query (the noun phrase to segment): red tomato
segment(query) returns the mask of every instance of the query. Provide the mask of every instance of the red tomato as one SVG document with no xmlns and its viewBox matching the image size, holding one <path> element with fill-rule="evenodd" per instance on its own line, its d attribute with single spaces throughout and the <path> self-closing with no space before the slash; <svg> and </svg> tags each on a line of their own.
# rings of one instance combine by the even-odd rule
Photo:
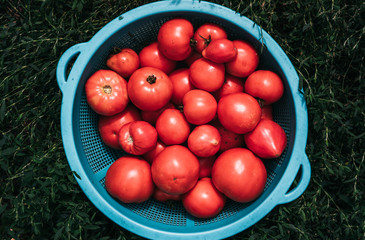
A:
<svg viewBox="0 0 365 240">
<path fill-rule="evenodd" d="M 271 71 L 267 70 L 257 70 L 250 75 L 246 80 L 244 87 L 245 87 L 245 92 L 252 96 L 263 100 L 265 105 L 271 104 L 279 100 L 282 96 L 284 92 L 284 86 L 282 81 L 280 77 L 275 73 Z"/>
<path fill-rule="evenodd" d="M 243 203 L 253 201 L 260 196 L 264 189 L 267 177 L 266 169 L 262 161 L 249 150 L 244 148 L 232 148 L 222 153 L 216 160 L 212 169 L 212 180 L 217 189 L 223 193 L 229 198 L 235 201 Z"/>
<path fill-rule="evenodd" d="M 199 162 L 195 155 L 187 148 L 181 145 L 173 145 L 165 148 L 155 159 L 152 163 L 151 169 L 152 173 L 152 177 L 154 182 L 158 188 L 167 193 L 172 194 L 182 194 L 188 191 L 193 188 L 197 181 L 199 176 Z"/>
<path fill-rule="evenodd" d="M 124 124 L 135 121 L 141 120 L 140 111 L 130 103 L 123 111 L 115 115 L 111 116 L 105 116 L 99 115 L 98 128 L 102 141 L 108 146 L 114 149 L 120 150 L 122 149 L 118 141 L 118 134 L 120 129 Z"/>
<path fill-rule="evenodd" d="M 227 95 L 221 98 L 218 104 L 217 112 L 218 118 L 223 127 L 224 127 L 228 130 L 238 134 L 243 134 L 253 130 L 261 119 L 261 108 L 257 100 L 251 96 L 245 93 L 232 93 L 234 94 Z"/>
<path fill-rule="evenodd" d="M 219 63 L 215 63 L 209 60 L 204 58 L 200 58 L 190 65 L 190 81 L 196 88 L 211 92 L 217 91 L 223 84 L 225 77 L 225 69 L 224 64 Z"/>
<path fill-rule="evenodd" d="M 234 40 L 233 42 L 237 50 L 237 54 L 234 60 L 225 64 L 226 66 L 226 71 L 230 74 L 237 77 L 247 77 L 252 73 L 254 72 L 257 67 L 259 63 L 259 58 L 258 54 L 256 50 L 250 43 L 240 40 Z"/>
<path fill-rule="evenodd" d="M 133 73 L 128 82 L 128 94 L 130 99 L 135 106 L 144 111 L 155 111 L 165 106 L 170 100 L 172 95 L 173 87 L 171 82 L 168 76 L 163 71 L 156 68 L 148 67 L 140 68 Z"/>
<path fill-rule="evenodd" d="M 262 119 L 259 123 L 254 130 L 244 135 L 244 139 L 247 147 L 254 153 L 258 156 L 265 159 L 276 158 L 280 156 L 284 150 L 287 144 L 287 140 L 285 132 L 281 126 L 272 120 L 266 119 Z"/>
<path fill-rule="evenodd" d="M 219 121 L 215 121 L 215 122 L 211 124 L 215 127 L 216 127 L 220 134 L 221 138 L 221 145 L 219 151 L 219 152 L 223 152 L 229 149 L 239 147 L 243 147 L 244 145 L 244 135 L 242 134 L 238 134 L 228 130 L 222 126 L 220 122 Z"/>
<path fill-rule="evenodd" d="M 207 157 L 202 157 L 198 158 L 200 167 L 199 170 L 199 178 L 210 177 L 211 175 L 211 170 L 213 165 L 216 158 L 216 157 L 214 154 L 213 156 Z"/>
<path fill-rule="evenodd" d="M 157 138 L 157 131 L 152 125 L 147 122 L 143 121 L 135 121 L 126 124 L 122 126 L 119 132 L 118 137 L 118 141 L 124 151 L 130 154 L 137 155 L 142 155 L 152 150 L 156 146 Z"/>
<path fill-rule="evenodd" d="M 182 200 L 183 205 L 187 212 L 196 217 L 201 218 L 209 218 L 213 217 L 217 215 L 221 212 L 225 205 L 226 199 L 225 195 L 220 192 L 213 184 L 211 178 L 201 178 L 197 183 L 191 190 L 183 195 Z"/>
<path fill-rule="evenodd" d="M 214 39 L 216 40 L 212 40 L 210 44 L 202 51 L 202 55 L 203 57 L 212 61 L 216 63 L 224 63 L 229 62 L 234 60 L 237 54 L 237 50 L 235 46 L 231 40 L 225 39 Z"/>
<path fill-rule="evenodd" d="M 202 25 L 195 31 L 194 36 L 194 38 L 196 42 L 195 46 L 195 50 L 199 53 L 202 53 L 203 49 L 207 47 L 210 43 L 213 40 L 218 39 L 222 39 L 227 38 L 227 36 L 226 32 L 223 27 L 220 26 L 216 24 L 210 23 L 206 23 Z"/>
<path fill-rule="evenodd" d="M 200 125 L 195 128 L 194 129 L 190 134 L 188 138 L 188 147 L 196 156 L 201 157 L 209 157 L 214 155 L 219 151 L 221 144 L 221 137 L 219 131 L 214 127 L 210 125 L 206 124 L 204 125 Z"/>
<path fill-rule="evenodd" d="M 140 63 L 138 55 L 133 49 L 127 48 L 123 48 L 125 49 L 121 49 L 119 53 L 114 54 L 110 57 L 107 60 L 106 65 L 111 69 L 116 72 L 124 78 L 129 78 L 133 72 L 139 68 Z"/>
<path fill-rule="evenodd" d="M 149 162 L 151 165 L 156 156 L 166 148 L 166 145 L 158 139 L 156 144 L 155 148 L 148 152 L 143 155 L 143 158 L 148 162 Z"/>
<path fill-rule="evenodd" d="M 172 102 L 177 105 L 181 105 L 182 104 L 182 100 L 185 94 L 189 91 L 195 88 L 191 83 L 190 78 L 190 70 L 187 68 L 182 68 L 176 70 L 169 75 L 169 77 L 173 85 L 173 87 Z"/>
<path fill-rule="evenodd" d="M 186 141 L 190 133 L 190 125 L 185 118 L 183 113 L 176 109 L 166 109 L 159 117 L 156 122 L 156 129 L 158 133 L 158 136 L 161 141 L 167 145 L 181 144 Z"/>
<path fill-rule="evenodd" d="M 181 200 L 181 195 L 175 195 L 169 194 L 164 192 L 158 188 L 155 188 L 155 190 L 153 194 L 153 198 L 158 201 L 162 202 L 171 201 L 169 200 L 177 201 Z"/>
<path fill-rule="evenodd" d="M 135 156 L 123 156 L 115 161 L 108 169 L 105 178 L 105 186 L 110 195 L 125 203 L 138 203 L 143 202 L 149 199 L 152 195 L 154 191 L 154 184 L 152 178 L 150 165 L 146 161 L 139 157 Z"/>
<path fill-rule="evenodd" d="M 261 119 L 268 119 L 273 120 L 273 115 L 272 110 L 273 112 L 272 105 L 265 105 L 261 107 L 262 112 L 261 117 Z"/>
<path fill-rule="evenodd" d="M 233 93 L 243 92 L 244 90 L 244 80 L 241 78 L 235 77 L 231 75 L 227 74 L 226 73 L 224 82 L 221 88 L 220 88 L 212 94 L 217 99 L 215 100 L 219 101 L 219 99 L 226 95 Z"/>
<path fill-rule="evenodd" d="M 97 70 L 86 82 L 85 87 L 86 99 L 90 107 L 97 113 L 101 115 L 107 116 L 111 116 L 121 112 L 125 109 L 129 101 L 127 89 L 127 81 L 122 77 L 115 72 L 111 70 Z"/>
<path fill-rule="evenodd" d="M 140 51 L 139 55 L 140 63 L 140 67 L 152 67 L 157 68 L 163 71 L 167 74 L 171 73 L 176 67 L 176 61 L 171 60 L 167 58 L 162 54 L 158 48 L 158 42 L 154 42 L 149 45 L 145 47 Z"/>
<path fill-rule="evenodd" d="M 202 58 L 202 57 L 201 53 L 195 52 L 197 51 L 192 51 L 188 58 L 187 58 L 183 61 L 189 66 L 196 60 Z"/>
<path fill-rule="evenodd" d="M 187 58 L 191 54 L 192 50 L 191 44 L 191 40 L 194 34 L 194 29 L 192 23 L 185 19 L 180 19 L 176 18 L 178 19 L 173 19 L 166 22 L 161 26 L 158 32 L 157 39 L 158 43 L 158 47 L 163 54 L 169 59 L 176 61 L 181 61 Z"/>
<path fill-rule="evenodd" d="M 217 110 L 217 103 L 215 99 L 212 94 L 203 90 L 197 89 L 193 89 L 184 95 L 183 102 L 183 108 L 184 114 L 188 122 L 196 125 L 200 125 L 205 124 L 211 121 L 215 117 Z"/>
<path fill-rule="evenodd" d="M 153 125 L 155 125 L 158 118 L 164 110 L 169 109 L 176 109 L 175 105 L 172 103 L 170 102 L 165 105 L 165 106 L 160 109 L 156 111 L 141 111 L 141 116 L 143 120 L 148 122 Z"/>
</svg>

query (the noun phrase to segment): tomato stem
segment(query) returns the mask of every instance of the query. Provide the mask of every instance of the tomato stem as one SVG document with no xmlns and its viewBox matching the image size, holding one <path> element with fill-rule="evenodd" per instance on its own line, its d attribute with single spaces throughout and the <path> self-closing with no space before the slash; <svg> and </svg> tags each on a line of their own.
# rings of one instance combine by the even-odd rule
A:
<svg viewBox="0 0 365 240">
<path fill-rule="evenodd" d="M 157 79 L 156 76 L 152 75 L 149 75 L 146 80 L 148 83 L 153 84 L 155 83 Z"/>
<path fill-rule="evenodd" d="M 110 85 L 106 85 L 102 87 L 102 88 L 104 92 L 104 93 L 109 94 L 113 93 L 112 92 L 112 87 Z"/>
<path fill-rule="evenodd" d="M 206 38 L 199 34 L 199 35 L 203 40 L 204 38 L 204 44 L 206 48 L 210 43 L 212 41 L 210 33 L 208 37 L 209 38 Z"/>
</svg>

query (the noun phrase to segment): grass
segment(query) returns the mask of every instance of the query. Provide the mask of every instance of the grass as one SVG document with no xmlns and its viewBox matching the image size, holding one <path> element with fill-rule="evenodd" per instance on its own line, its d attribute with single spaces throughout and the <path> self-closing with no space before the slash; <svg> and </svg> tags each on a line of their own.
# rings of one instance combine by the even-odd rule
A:
<svg viewBox="0 0 365 240">
<path fill-rule="evenodd" d="M 56 65 L 62 53 L 75 44 L 87 41 L 106 24 L 124 12 L 150 1 L 84 0 L 61 1 L 49 0 L 38 1 L 0 0 L 0 177 L 0 239 L 139 239 L 141 238 L 119 227 L 97 210 L 84 194 L 77 184 L 66 160 L 61 139 L 60 124 L 61 93 L 57 85 L 55 74 Z M 274 38 L 287 54 L 300 75 L 309 112 L 309 133 L 306 151 L 311 163 L 312 175 L 310 184 L 303 195 L 289 204 L 278 206 L 254 226 L 230 238 L 235 239 L 365 239 L 365 162 L 365 132 L 364 27 L 365 4 L 355 0 L 340 1 L 336 0 L 303 1 L 289 0 L 278 1 L 266 0 L 234 0 L 215 1 L 250 18 L 260 25 Z"/>
</svg>

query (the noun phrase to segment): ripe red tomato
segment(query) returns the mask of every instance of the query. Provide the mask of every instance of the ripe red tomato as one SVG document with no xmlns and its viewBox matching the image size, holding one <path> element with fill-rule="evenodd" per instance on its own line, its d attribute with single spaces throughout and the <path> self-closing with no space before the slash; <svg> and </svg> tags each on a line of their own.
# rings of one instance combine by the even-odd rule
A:
<svg viewBox="0 0 365 240">
<path fill-rule="evenodd" d="M 217 111 L 218 118 L 223 127 L 224 127 L 228 130 L 238 134 L 243 134 L 253 130 L 261 119 L 261 108 L 257 100 L 251 96 L 245 93 L 234 93 L 225 96 L 221 98 L 218 104 Z"/>
<path fill-rule="evenodd" d="M 214 39 L 216 40 L 212 40 L 210 44 L 202 51 L 202 55 L 203 57 L 212 61 L 216 63 L 224 63 L 229 62 L 234 60 L 237 54 L 237 50 L 235 46 L 231 40 L 225 39 Z"/>
<path fill-rule="evenodd" d="M 244 203 L 252 201 L 259 197 L 264 189 L 267 177 L 266 169 L 262 161 L 249 150 L 244 148 L 232 148 L 222 153 L 216 160 L 212 169 L 212 180 L 217 189 L 223 193 L 229 198 L 235 201 Z"/>
<path fill-rule="evenodd" d="M 158 47 L 158 42 L 154 42 L 149 45 L 145 47 L 140 51 L 139 55 L 140 63 L 140 67 L 152 67 L 157 68 L 163 71 L 167 74 L 171 73 L 176 67 L 176 61 L 171 60 L 165 57 L 160 51 Z"/>
<path fill-rule="evenodd" d="M 157 140 L 157 131 L 152 125 L 145 121 L 135 121 L 126 124 L 122 126 L 119 132 L 118 137 L 118 141 L 124 151 L 130 154 L 137 155 L 142 155 L 152 150 L 156 146 Z"/>
<path fill-rule="evenodd" d="M 225 64 L 226 66 L 226 71 L 230 74 L 237 77 L 248 77 L 250 74 L 254 72 L 257 67 L 259 63 L 259 56 L 256 50 L 250 43 L 240 40 L 234 40 L 233 42 L 237 50 L 237 54 L 234 60 Z"/>
<path fill-rule="evenodd" d="M 188 58 L 187 58 L 183 61 L 189 66 L 196 60 L 202 58 L 202 57 L 201 53 L 195 52 L 197 51 L 192 51 Z"/>
<path fill-rule="evenodd" d="M 213 165 L 216 158 L 216 155 L 212 155 L 214 156 L 206 157 L 200 157 L 198 158 L 200 167 L 199 170 L 199 178 L 210 177 L 211 175 L 211 170 Z"/>
<path fill-rule="evenodd" d="M 226 199 L 225 195 L 219 191 L 217 189 L 214 185 L 211 178 L 201 178 L 197 183 L 189 192 L 185 193 L 182 197 L 182 201 L 183 205 L 187 212 L 196 217 L 201 218 L 210 218 L 215 216 L 219 214 L 223 209 L 225 205 Z"/>
<path fill-rule="evenodd" d="M 156 156 L 166 148 L 166 146 L 163 142 L 158 139 L 156 144 L 155 148 L 154 148 L 150 151 L 144 154 L 143 157 L 145 160 L 151 164 L 153 164 L 152 163 Z"/>
<path fill-rule="evenodd" d="M 157 37 L 158 47 L 163 54 L 169 59 L 177 61 L 181 61 L 187 58 L 190 54 L 192 50 L 191 44 L 191 40 L 194 34 L 194 29 L 192 23 L 185 19 L 176 18 L 168 21 L 163 24 L 159 29 Z"/>
<path fill-rule="evenodd" d="M 86 82 L 85 87 L 86 99 L 90 107 L 97 113 L 101 115 L 107 116 L 111 116 L 116 114 L 124 110 L 128 104 L 129 101 L 127 89 L 127 81 L 122 77 L 115 72 L 111 70 L 97 70 Z"/>
<path fill-rule="evenodd" d="M 160 202 L 173 201 L 177 201 L 181 200 L 181 195 L 177 195 L 169 194 L 164 192 L 158 188 L 155 188 L 155 190 L 153 194 L 153 198 L 158 201 Z"/>
<path fill-rule="evenodd" d="M 132 49 L 128 48 L 125 48 L 120 50 L 120 52 L 112 55 L 107 60 L 106 65 L 111 69 L 116 72 L 124 78 L 129 78 L 133 72 L 139 68 L 140 63 L 138 54 Z"/>
<path fill-rule="evenodd" d="M 213 95 L 206 91 L 198 89 L 193 89 L 185 94 L 183 100 L 183 108 L 184 114 L 188 122 L 196 125 L 200 125 L 205 124 L 211 121 L 215 117 L 217 110 L 217 103 Z"/>
<path fill-rule="evenodd" d="M 221 88 L 220 88 L 212 94 L 216 99 L 218 101 L 224 96 L 233 93 L 244 92 L 244 80 L 241 78 L 236 77 L 226 73 L 224 82 Z"/>
<path fill-rule="evenodd" d="M 244 145 L 244 135 L 242 134 L 238 134 L 228 130 L 222 126 L 220 122 L 219 121 L 215 121 L 211 124 L 215 127 L 216 127 L 220 134 L 221 138 L 221 145 L 219 151 L 219 152 L 223 152 L 229 149 L 239 147 L 243 147 Z"/>
<path fill-rule="evenodd" d="M 206 124 L 204 125 L 200 125 L 195 128 L 194 129 L 190 134 L 188 138 L 188 147 L 196 156 L 201 157 L 209 157 L 214 155 L 219 151 L 221 144 L 221 137 L 219 132 L 216 128 L 211 125 Z"/>
<path fill-rule="evenodd" d="M 141 111 L 141 116 L 143 120 L 148 122 L 153 125 L 155 125 L 158 118 L 164 110 L 169 109 L 176 109 L 175 105 L 172 103 L 170 102 L 165 105 L 165 106 L 160 109 L 156 111 Z"/>
<path fill-rule="evenodd" d="M 154 182 L 158 188 L 167 193 L 172 194 L 182 194 L 188 191 L 193 188 L 197 181 L 199 176 L 199 162 L 195 155 L 187 148 L 181 145 L 173 145 L 165 148 L 155 159 L 152 163 L 151 169 L 152 173 L 152 177 Z"/>
<path fill-rule="evenodd" d="M 282 96 L 284 92 L 284 86 L 282 81 L 280 77 L 275 73 L 271 71 L 267 70 L 257 70 L 250 75 L 246 80 L 244 87 L 245 87 L 245 92 L 252 96 L 263 100 L 264 104 L 268 105 L 273 103 L 279 100 Z"/>
<path fill-rule="evenodd" d="M 286 146 L 287 142 L 287 138 L 285 132 L 281 126 L 272 120 L 266 119 L 262 119 L 259 123 L 254 130 L 244 135 L 244 139 L 247 147 L 254 153 L 258 156 L 265 159 L 276 158 L 280 156 L 284 150 Z"/>
<path fill-rule="evenodd" d="M 143 67 L 135 71 L 131 76 L 128 82 L 128 94 L 130 99 L 135 106 L 140 109 L 144 111 L 155 111 L 165 106 L 170 100 L 172 95 L 173 87 L 168 75 L 163 72 L 163 71 L 156 68 L 148 67 Z"/>
<path fill-rule="evenodd" d="M 190 125 L 185 118 L 183 113 L 176 109 L 166 109 L 159 117 L 156 122 L 156 129 L 158 133 L 158 136 L 161 141 L 167 145 L 181 144 L 186 141 L 190 133 Z"/>
<path fill-rule="evenodd" d="M 224 28 L 216 24 L 210 23 L 206 23 L 202 25 L 195 31 L 194 36 L 195 42 L 195 49 L 198 53 L 202 53 L 203 49 L 204 49 L 209 45 L 212 40 L 218 39 L 222 39 L 227 38 L 227 34 Z"/>
<path fill-rule="evenodd" d="M 261 115 L 261 119 L 268 119 L 273 120 L 273 112 L 272 105 L 265 105 L 261 107 L 262 113 Z"/>
<path fill-rule="evenodd" d="M 129 104 L 123 111 L 115 115 L 111 116 L 105 116 L 99 115 L 98 128 L 102 141 L 108 146 L 114 149 L 120 150 L 122 149 L 118 141 L 118 134 L 120 129 L 124 124 L 135 121 L 141 120 L 140 112 L 133 104 Z"/>
<path fill-rule="evenodd" d="M 146 161 L 139 157 L 135 156 L 123 156 L 115 161 L 108 169 L 105 178 L 105 186 L 110 195 L 125 203 L 140 203 L 145 201 L 149 199 L 152 195 L 154 191 L 154 184 L 152 178 L 150 165 Z"/>
<path fill-rule="evenodd" d="M 217 91 L 223 84 L 225 77 L 225 69 L 224 64 L 216 63 L 204 58 L 200 58 L 190 65 L 190 77 L 191 82 L 196 88 L 211 92 Z"/>
<path fill-rule="evenodd" d="M 169 77 L 173 85 L 173 92 L 171 101 L 175 104 L 178 105 L 182 105 L 182 100 L 185 94 L 189 91 L 195 88 L 191 83 L 190 78 L 190 70 L 187 68 L 182 68 L 174 71 L 169 75 Z"/>
</svg>

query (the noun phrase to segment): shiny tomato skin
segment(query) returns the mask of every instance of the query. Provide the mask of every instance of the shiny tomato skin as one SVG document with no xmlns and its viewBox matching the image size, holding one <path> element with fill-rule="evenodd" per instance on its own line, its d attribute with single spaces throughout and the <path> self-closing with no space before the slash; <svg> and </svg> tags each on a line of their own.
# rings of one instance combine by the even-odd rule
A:
<svg viewBox="0 0 365 240">
<path fill-rule="evenodd" d="M 150 67 L 143 67 L 135 71 L 131 76 L 128 82 L 128 94 L 131 101 L 135 106 L 143 111 L 154 111 L 158 110 L 166 105 L 170 100 L 172 95 L 173 87 L 168 75 L 161 70 L 156 68 Z"/>
<path fill-rule="evenodd" d="M 216 39 L 211 41 L 209 45 L 202 51 L 202 55 L 203 57 L 212 61 L 216 63 L 224 63 L 228 62 L 233 61 L 237 54 L 237 50 L 235 46 L 231 40 L 227 39 Z"/>
<path fill-rule="evenodd" d="M 192 85 L 192 84 L 190 80 L 190 70 L 187 68 L 181 68 L 172 72 L 169 76 L 170 79 L 173 85 L 173 92 L 171 101 L 175 104 L 178 105 L 182 105 L 182 100 L 185 94 L 189 91 L 196 88 Z"/>
<path fill-rule="evenodd" d="M 151 169 L 150 165 L 146 161 L 139 157 L 135 156 L 123 156 L 115 161 L 108 169 L 105 178 L 105 185 L 106 189 L 110 195 L 125 203 L 140 203 L 145 201 L 149 199 L 152 195 L 154 191 L 154 184 L 152 178 Z"/>
<path fill-rule="evenodd" d="M 217 101 L 224 96 L 233 93 L 244 92 L 244 79 L 233 76 L 229 74 L 227 74 L 226 73 L 224 82 L 221 88 L 220 87 L 217 91 L 213 92 L 213 96 L 215 97 Z"/>
<path fill-rule="evenodd" d="M 261 108 L 257 100 L 251 96 L 245 93 L 234 93 L 225 96 L 221 98 L 218 104 L 217 111 L 218 118 L 223 127 L 224 127 L 228 130 L 238 134 L 243 134 L 253 130 L 261 119 Z"/>
<path fill-rule="evenodd" d="M 156 131 L 157 129 L 159 139 L 165 144 L 168 145 L 182 144 L 186 141 L 190 133 L 190 125 L 187 121 L 183 113 L 176 109 L 166 109 L 159 117 L 156 122 Z"/>
<path fill-rule="evenodd" d="M 198 157 L 200 167 L 199 170 L 199 179 L 202 178 L 207 177 L 211 177 L 211 170 L 215 160 L 217 156 L 215 155 L 208 157 Z"/>
<path fill-rule="evenodd" d="M 119 131 L 118 137 L 118 141 L 124 151 L 130 154 L 137 155 L 142 155 L 150 151 L 155 148 L 157 141 L 158 136 L 156 129 L 152 125 L 145 121 L 134 121 L 123 125 Z"/>
<path fill-rule="evenodd" d="M 284 86 L 282 81 L 280 77 L 275 73 L 271 71 L 267 70 L 258 70 L 254 72 L 246 79 L 244 87 L 245 87 L 245 92 L 252 96 L 263 100 L 265 105 L 268 105 L 278 101 L 282 96 L 284 92 Z"/>
<path fill-rule="evenodd" d="M 129 104 L 123 111 L 115 115 L 111 116 L 104 116 L 100 115 L 98 121 L 98 130 L 101 138 L 104 143 L 108 146 L 114 149 L 118 150 L 122 149 L 118 141 L 118 134 L 120 129 L 124 124 L 135 121 L 141 120 L 140 112 L 133 104 Z"/>
<path fill-rule="evenodd" d="M 239 40 L 234 40 L 233 42 L 237 50 L 237 54 L 234 60 L 230 61 L 225 64 L 227 73 L 228 73 L 234 76 L 243 78 L 248 76 L 255 71 L 259 63 L 259 57 L 258 53 L 254 47 L 249 43 L 245 41 Z"/>
<path fill-rule="evenodd" d="M 111 55 L 112 56 L 107 59 L 106 65 L 111 69 L 116 72 L 124 78 L 129 78 L 133 72 L 139 68 L 140 63 L 138 54 L 132 49 L 128 48 L 124 48 L 119 51 L 121 52 Z"/>
<path fill-rule="evenodd" d="M 177 195 L 182 194 L 188 191 L 193 188 L 197 181 L 199 176 L 199 162 L 196 156 L 187 148 L 182 145 L 173 145 L 165 148 L 155 159 L 152 163 L 151 169 L 152 173 L 152 177 L 154 182 L 158 188 L 165 192 L 169 194 L 173 194 Z"/>
<path fill-rule="evenodd" d="M 287 138 L 284 129 L 277 123 L 272 120 L 266 119 L 262 119 L 259 123 L 254 130 L 246 134 L 245 134 L 244 138 L 247 148 L 251 150 L 254 153 L 261 158 L 267 159 L 276 158 L 280 156 L 283 152 L 287 144 Z"/>
<path fill-rule="evenodd" d="M 165 57 L 160 51 L 158 47 L 158 42 L 154 42 L 149 45 L 145 47 L 140 51 L 139 55 L 140 63 L 140 67 L 152 67 L 157 68 L 163 71 L 167 74 L 171 73 L 176 67 L 176 61 L 171 60 Z"/>
<path fill-rule="evenodd" d="M 196 88 L 210 92 L 216 91 L 223 85 L 225 77 L 225 69 L 224 64 L 216 63 L 204 58 L 200 58 L 194 62 L 190 66 L 190 78 L 191 82 Z"/>
<path fill-rule="evenodd" d="M 217 157 L 212 169 L 212 180 L 217 189 L 227 196 L 229 198 L 235 201 L 244 203 L 253 201 L 260 196 L 264 189 L 267 178 L 267 172 L 265 166 L 262 161 L 249 150 L 244 148 L 233 148 L 224 152 Z"/>
<path fill-rule="evenodd" d="M 187 212 L 196 217 L 201 218 L 210 218 L 214 217 L 220 213 L 223 209 L 225 205 L 226 201 L 226 196 L 218 190 L 214 185 L 211 178 L 207 177 L 199 180 L 192 190 L 182 195 L 182 201 L 183 205 Z"/>
<path fill-rule="evenodd" d="M 196 42 L 195 47 L 195 49 L 198 53 L 202 53 L 203 49 L 204 49 L 209 45 L 212 40 L 218 39 L 222 39 L 227 38 L 227 34 L 224 28 L 216 24 L 212 23 L 206 23 L 202 25 L 194 32 L 194 38 Z"/>
<path fill-rule="evenodd" d="M 153 198 L 158 201 L 160 202 L 175 201 L 180 201 L 182 197 L 181 195 L 175 195 L 166 193 L 158 188 L 155 188 L 155 190 L 153 194 Z"/>
<path fill-rule="evenodd" d="M 219 151 L 221 144 L 221 137 L 219 131 L 214 127 L 212 125 L 204 124 L 205 125 L 200 125 L 194 128 L 190 134 L 188 138 L 188 147 L 196 156 L 201 157 L 209 157 L 214 155 Z"/>
<path fill-rule="evenodd" d="M 117 73 L 111 70 L 106 70 L 102 69 L 97 71 L 86 81 L 85 86 L 86 99 L 90 107 L 97 113 L 101 115 L 107 116 L 111 116 L 116 114 L 124 110 L 129 103 L 129 99 L 127 89 L 127 81 Z"/>
<path fill-rule="evenodd" d="M 217 109 L 217 103 L 213 95 L 206 91 L 198 89 L 193 89 L 185 94 L 183 98 L 183 111 L 186 118 L 189 123 L 196 125 L 200 125 L 205 124 L 213 120 L 216 115 Z"/>
<path fill-rule="evenodd" d="M 191 54 L 192 50 L 191 44 L 191 40 L 194 34 L 194 30 L 193 26 L 190 21 L 180 18 L 169 20 L 162 25 L 159 30 L 157 37 L 158 47 L 162 53 L 169 59 L 176 61 L 180 61 L 184 60 Z"/>
<path fill-rule="evenodd" d="M 165 105 L 165 106 L 158 110 L 154 111 L 141 111 L 141 116 L 143 120 L 148 122 L 153 125 L 155 125 L 158 118 L 164 110 L 169 109 L 176 109 L 175 105 L 172 103 L 170 102 Z"/>
<path fill-rule="evenodd" d="M 153 164 L 152 163 L 156 156 L 166 148 L 166 146 L 162 141 L 158 139 L 156 144 L 155 148 L 154 148 L 150 151 L 144 154 L 143 157 L 145 160 L 151 164 Z"/>
</svg>

